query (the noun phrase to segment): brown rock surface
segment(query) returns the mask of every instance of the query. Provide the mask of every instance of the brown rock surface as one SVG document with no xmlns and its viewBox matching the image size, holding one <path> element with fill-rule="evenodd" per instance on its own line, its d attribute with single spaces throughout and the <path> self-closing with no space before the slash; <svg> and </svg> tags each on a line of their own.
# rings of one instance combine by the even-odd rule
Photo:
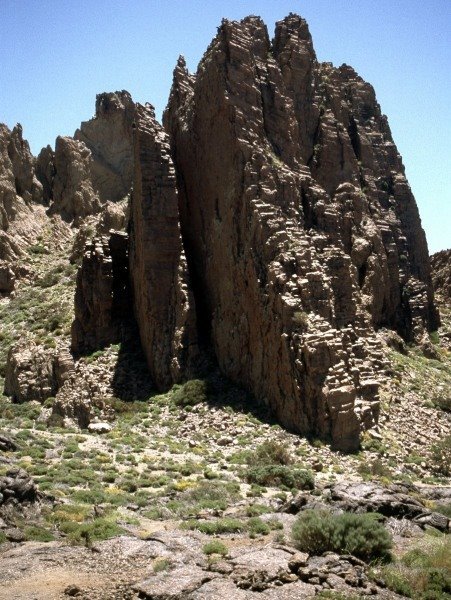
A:
<svg viewBox="0 0 451 600">
<path fill-rule="evenodd" d="M 53 201 L 50 207 L 50 214 L 58 213 L 67 221 L 78 220 L 99 211 L 101 204 L 92 184 L 92 169 L 93 161 L 91 152 L 83 142 L 67 137 L 60 136 L 56 139 L 54 162 L 55 174 L 53 182 Z"/>
<path fill-rule="evenodd" d="M 375 370 L 381 367 L 379 347 L 372 330 L 384 325 L 395 329 L 407 339 L 420 339 L 426 329 L 434 329 L 437 324 L 425 237 L 400 158 L 372 89 L 349 67 L 317 63 L 306 21 L 292 14 L 277 25 L 275 39 L 271 44 L 264 23 L 255 16 L 239 22 L 224 21 L 193 78 L 179 59 L 169 103 L 164 119 L 171 138 L 179 185 L 182 234 L 195 281 L 196 302 L 202 307 L 202 326 L 209 332 L 222 371 L 269 404 L 282 422 L 293 430 L 332 438 L 335 447 L 350 450 L 358 446 L 359 431 L 373 424 L 378 414 L 378 385 Z"/>
<path fill-rule="evenodd" d="M 434 289 L 439 299 L 445 303 L 449 303 L 451 299 L 451 249 L 440 251 L 431 256 L 432 278 Z"/>
<path fill-rule="evenodd" d="M 96 238 L 86 246 L 81 267 L 77 275 L 77 285 L 75 297 L 75 319 L 72 325 L 72 348 L 75 353 L 82 353 L 92 351 L 103 347 L 108 344 L 118 341 L 119 337 L 120 321 L 127 309 L 128 295 L 128 235 L 117 232 L 107 236 Z"/>
<path fill-rule="evenodd" d="M 29 148 L 28 142 L 23 139 L 22 128 L 18 123 L 11 132 L 5 124 L 0 124 L 0 260 L 4 260 L 10 263 L 16 260 L 22 253 L 25 243 L 29 242 L 33 235 L 36 225 L 33 221 L 33 203 L 42 202 L 42 186 L 35 176 L 35 162 Z M 3 287 L 3 291 L 11 291 L 11 278 Z M 6 272 L 3 272 L 2 280 L 5 284 Z"/>
<path fill-rule="evenodd" d="M 24 402 L 34 400 L 43 402 L 49 397 L 54 396 L 57 391 L 67 378 L 69 372 L 73 371 L 73 364 L 71 356 L 66 352 L 49 349 L 31 343 L 25 346 L 23 344 L 11 348 L 8 354 L 5 377 L 4 393 L 17 402 Z"/>
<path fill-rule="evenodd" d="M 188 283 L 187 267 L 181 238 L 175 170 L 171 159 L 168 136 L 157 122 L 151 105 L 137 105 L 135 117 L 134 150 L 135 171 L 131 210 L 130 272 L 134 296 L 135 314 L 139 327 L 142 344 L 153 380 L 159 389 L 166 389 L 173 383 L 189 375 L 197 356 L 197 341 L 194 303 Z"/>
<path fill-rule="evenodd" d="M 135 105 L 129 93 L 123 90 L 119 92 L 98 94 L 96 98 L 95 118 L 83 123 L 75 133 L 74 138 L 82 142 L 90 149 L 93 159 L 92 170 L 92 184 L 102 202 L 109 201 L 117 202 L 129 193 L 133 178 L 133 151 L 132 126 L 134 115 Z"/>
</svg>

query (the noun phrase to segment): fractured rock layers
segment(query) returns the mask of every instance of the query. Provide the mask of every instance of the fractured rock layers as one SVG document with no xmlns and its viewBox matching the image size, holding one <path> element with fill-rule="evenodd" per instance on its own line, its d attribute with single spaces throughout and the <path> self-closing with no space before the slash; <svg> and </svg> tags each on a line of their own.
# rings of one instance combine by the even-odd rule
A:
<svg viewBox="0 0 451 600">
<path fill-rule="evenodd" d="M 451 299 L 451 249 L 440 251 L 431 256 L 432 276 L 434 289 L 439 299 L 445 303 L 449 303 Z"/>
<path fill-rule="evenodd" d="M 76 353 L 91 352 L 119 340 L 120 324 L 129 309 L 128 266 L 128 235 L 118 232 L 111 232 L 110 237 L 104 236 L 95 239 L 85 247 L 82 263 L 77 275 L 77 284 L 75 298 L 75 319 L 72 325 L 72 350 Z"/>
<path fill-rule="evenodd" d="M 135 315 L 139 328 L 142 344 L 154 383 L 161 389 L 167 389 L 173 383 L 187 377 L 194 367 L 198 353 L 194 303 L 188 283 L 187 267 L 181 237 L 178 208 L 178 197 L 175 172 L 171 157 L 168 136 L 157 122 L 151 105 L 136 105 L 134 143 L 134 185 L 131 206 L 130 272 L 134 298 Z"/>
<path fill-rule="evenodd" d="M 134 116 L 135 105 L 129 93 L 125 91 L 111 93 L 105 93 L 97 95 L 95 117 L 89 121 L 82 123 L 79 130 L 75 132 L 74 138 L 82 142 L 90 149 L 93 159 L 91 170 L 92 184 L 102 202 L 109 201 L 116 202 L 120 200 L 130 192 L 133 176 L 133 157 L 132 124 Z"/>
<path fill-rule="evenodd" d="M 196 300 L 200 297 L 218 361 L 224 373 L 268 403 L 285 426 L 295 430 L 331 438 L 337 448 L 351 450 L 357 448 L 359 431 L 377 420 L 378 404 L 376 369 L 381 367 L 380 352 L 373 327 L 387 326 L 397 329 L 406 339 L 419 339 L 425 330 L 437 326 L 426 244 L 415 203 L 385 117 L 381 115 L 372 87 L 345 65 L 337 69 L 316 60 L 306 22 L 293 14 L 277 25 L 272 45 L 262 20 L 252 16 L 238 23 L 224 21 L 193 78 L 180 59 L 174 74 L 174 83 L 164 121 L 170 134 L 179 183 L 182 233 L 196 283 Z"/>
</svg>

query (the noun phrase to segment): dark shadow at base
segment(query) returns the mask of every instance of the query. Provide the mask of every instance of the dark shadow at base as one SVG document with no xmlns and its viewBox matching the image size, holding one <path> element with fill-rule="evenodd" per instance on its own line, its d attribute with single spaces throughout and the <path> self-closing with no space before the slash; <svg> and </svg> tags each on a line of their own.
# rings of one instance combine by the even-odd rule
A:
<svg viewBox="0 0 451 600">
<path fill-rule="evenodd" d="M 131 319 L 121 325 L 121 341 L 120 348 L 113 378 L 113 388 L 115 397 L 124 401 L 143 401 L 148 400 L 150 396 L 154 395 L 156 391 L 155 387 L 150 376 L 145 356 L 142 350 L 138 328 L 134 319 Z"/>
</svg>

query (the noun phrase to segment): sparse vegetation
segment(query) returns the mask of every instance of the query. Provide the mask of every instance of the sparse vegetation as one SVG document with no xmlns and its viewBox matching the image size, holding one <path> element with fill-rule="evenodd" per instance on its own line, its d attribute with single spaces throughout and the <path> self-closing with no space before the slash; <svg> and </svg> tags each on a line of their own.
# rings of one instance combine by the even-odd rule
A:
<svg viewBox="0 0 451 600">
<path fill-rule="evenodd" d="M 378 558 L 387 560 L 392 545 L 392 541 L 389 534 L 379 521 L 379 514 L 353 514 L 347 513 L 335 515 L 325 511 L 308 510 L 302 513 L 293 526 L 292 533 L 293 542 L 300 550 L 314 554 L 321 554 L 327 551 L 332 551 L 352 554 L 367 561 Z"/>
</svg>

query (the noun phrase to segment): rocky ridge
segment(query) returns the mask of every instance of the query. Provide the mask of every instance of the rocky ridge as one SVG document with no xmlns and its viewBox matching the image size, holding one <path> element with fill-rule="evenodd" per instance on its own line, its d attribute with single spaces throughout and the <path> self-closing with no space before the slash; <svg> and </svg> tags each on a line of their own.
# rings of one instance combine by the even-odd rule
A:
<svg viewBox="0 0 451 600">
<path fill-rule="evenodd" d="M 358 450 L 361 434 L 378 422 L 380 373 L 386 365 L 377 330 L 383 326 L 395 330 L 407 341 L 419 341 L 432 356 L 427 332 L 438 328 L 438 314 L 434 305 L 426 241 L 401 160 L 371 86 L 346 65 L 337 68 L 317 60 L 306 21 L 292 14 L 277 24 L 274 39 L 270 41 L 265 24 L 254 16 L 235 23 L 224 20 L 194 75 L 189 75 L 182 57 L 178 62 L 164 122 L 167 134 L 156 121 L 151 108 L 135 104 L 126 91 L 97 95 L 95 118 L 83 123 L 72 138 L 58 138 L 54 155 L 48 147 L 27 164 L 26 195 L 28 202 L 39 188 L 44 202 L 50 201 L 49 214 L 59 215 L 78 229 L 73 254 L 74 260 L 84 254 L 78 278 L 71 348 L 76 352 L 89 352 L 121 339 L 121 314 L 134 312 L 153 381 L 160 390 L 196 375 L 203 376 L 212 359 L 225 375 L 270 407 L 282 424 L 295 431 L 331 440 L 335 449 Z M 1 273 L 5 290 L 14 285 L 14 272 L 5 264 Z M 115 256 L 115 240 L 121 240 L 121 251 Z"/>
</svg>

